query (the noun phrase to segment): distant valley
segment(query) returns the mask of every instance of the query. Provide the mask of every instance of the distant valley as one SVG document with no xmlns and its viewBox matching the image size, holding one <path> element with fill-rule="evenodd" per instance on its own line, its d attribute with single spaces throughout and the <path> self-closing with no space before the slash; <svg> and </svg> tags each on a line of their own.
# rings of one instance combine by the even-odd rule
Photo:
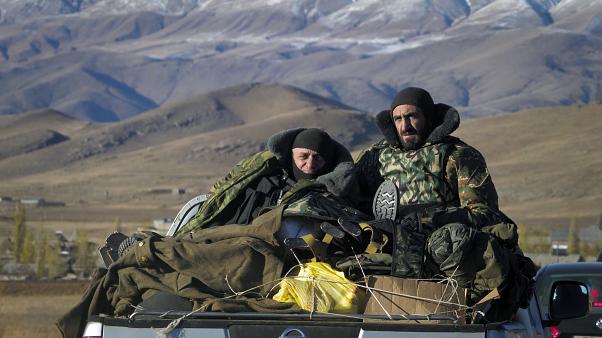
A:
<svg viewBox="0 0 602 338">
<path fill-rule="evenodd" d="M 228 88 L 162 107 L 119 122 L 98 124 L 76 120 L 56 111 L 44 110 L 0 118 L 0 196 L 41 197 L 51 201 L 63 201 L 67 206 L 31 209 L 31 219 L 78 220 L 112 222 L 116 217 L 129 222 L 148 222 L 155 218 L 173 216 L 188 199 L 203 192 L 239 160 L 264 148 L 266 139 L 280 130 L 301 126 L 322 127 L 356 153 L 381 137 L 371 116 L 296 87 L 261 84 L 249 84 Z M 563 222 L 572 217 L 595 219 L 601 211 L 602 199 L 602 104 L 528 110 L 489 118 L 463 119 L 460 129 L 454 134 L 479 149 L 486 158 L 500 197 L 500 205 L 511 217 L 521 222 Z M 63 135 L 53 143 L 48 141 L 51 135 Z M 183 195 L 173 194 L 174 189 L 184 189 Z M 5 216 L 10 217 L 12 211 L 5 209 Z"/>
</svg>

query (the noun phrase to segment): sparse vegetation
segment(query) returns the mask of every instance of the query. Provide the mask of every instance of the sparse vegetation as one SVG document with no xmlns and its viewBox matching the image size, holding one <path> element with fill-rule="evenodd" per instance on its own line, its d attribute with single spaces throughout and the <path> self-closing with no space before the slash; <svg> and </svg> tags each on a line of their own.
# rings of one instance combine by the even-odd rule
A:
<svg viewBox="0 0 602 338">
<path fill-rule="evenodd" d="M 551 249 L 551 245 L 549 240 L 550 232 L 548 228 L 536 226 L 519 225 L 519 245 L 521 249 L 525 252 L 534 253 L 549 253 Z"/>
<path fill-rule="evenodd" d="M 23 259 L 24 244 L 27 230 L 26 229 L 26 213 L 25 208 L 18 203 L 15 210 L 14 218 L 14 222 L 12 234 L 13 245 L 12 249 L 17 262 L 22 263 Z"/>
<path fill-rule="evenodd" d="M 61 259 L 60 252 L 55 243 L 52 243 L 55 241 L 47 241 L 45 248 L 45 258 L 47 270 L 48 274 L 47 277 L 53 279 L 61 277 L 64 275 L 64 267 Z"/>
<path fill-rule="evenodd" d="M 581 242 L 580 245 L 580 251 L 583 256 L 590 257 L 597 257 L 600 252 L 602 249 L 602 243 L 596 242 L 598 243 L 590 242 Z"/>
<path fill-rule="evenodd" d="M 36 247 L 35 243 L 34 234 L 31 228 L 25 227 L 24 231 L 25 233 L 22 245 L 22 253 L 21 255 L 22 263 L 34 263 L 36 256 Z"/>
<path fill-rule="evenodd" d="M 46 232 L 42 232 L 39 236 L 37 243 L 38 249 L 36 253 L 35 270 L 37 278 L 42 278 L 48 276 L 48 271 L 46 257 L 46 249 L 48 246 L 48 237 Z"/>
<path fill-rule="evenodd" d="M 95 245 L 89 241 L 88 231 L 84 229 L 78 229 L 77 234 L 76 245 L 75 260 L 78 267 L 83 277 L 88 277 L 96 267 L 95 262 Z"/>
<path fill-rule="evenodd" d="M 572 217 L 570 223 L 569 227 L 568 240 L 568 253 L 571 254 L 580 254 L 580 250 L 581 248 L 580 243 L 579 230 L 579 226 L 577 225 L 575 217 Z"/>
</svg>

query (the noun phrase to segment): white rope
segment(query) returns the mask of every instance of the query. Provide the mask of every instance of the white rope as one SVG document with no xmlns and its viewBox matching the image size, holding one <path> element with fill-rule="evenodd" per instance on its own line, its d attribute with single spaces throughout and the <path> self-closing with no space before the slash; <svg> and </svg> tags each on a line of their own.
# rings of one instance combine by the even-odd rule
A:
<svg viewBox="0 0 602 338">
<path fill-rule="evenodd" d="M 168 335 L 170 333 L 178 326 L 181 321 L 198 312 L 203 312 L 211 304 L 207 304 L 196 309 L 178 318 L 173 320 L 164 328 L 158 331 L 158 333 L 164 336 Z M 215 301 L 225 299 L 229 299 L 237 296 L 246 294 L 251 292 L 256 289 L 262 288 L 264 286 L 269 285 L 273 283 L 278 283 L 284 278 L 280 278 L 273 281 L 267 282 L 262 284 L 240 292 L 235 292 L 230 286 L 227 279 L 227 274 L 225 277 L 227 283 L 230 288 L 235 294 L 227 296 L 220 298 L 216 298 Z"/>
<path fill-rule="evenodd" d="M 364 279 L 365 286 L 368 291 L 376 301 L 379 305 L 385 314 L 387 315 L 388 319 L 392 320 L 392 316 L 390 314 L 385 308 L 378 298 L 374 293 L 370 287 L 368 285 L 368 280 L 366 275 L 361 264 L 357 255 L 353 249 L 354 255 L 359 267 Z"/>
<path fill-rule="evenodd" d="M 450 285 L 453 287 L 453 291 L 450 295 L 450 296 L 447 300 L 447 301 L 451 301 L 455 294 L 456 296 L 457 301 L 459 304 L 459 297 L 457 294 L 458 286 L 458 282 L 453 278 L 459 267 L 459 265 L 458 265 L 452 274 L 452 276 L 446 278 L 441 282 L 446 281 L 445 286 L 441 295 L 441 297 L 435 308 L 435 312 L 436 314 L 438 310 L 442 300 L 446 293 L 448 288 Z"/>
<path fill-rule="evenodd" d="M 302 268 L 302 264 L 301 263 L 298 265 L 296 265 L 290 268 L 284 275 L 284 276 L 276 280 L 279 283 L 275 283 L 275 285 L 270 288 L 270 289 L 264 297 L 265 298 L 267 298 L 272 292 L 276 287 L 278 287 L 280 282 L 286 278 L 292 278 L 287 275 L 291 274 L 296 268 Z"/>
<path fill-rule="evenodd" d="M 343 281 L 326 279 L 318 277 L 300 276 L 291 276 L 287 278 L 300 279 L 304 279 L 306 280 L 312 278 L 318 281 L 334 283 L 347 284 L 352 284 L 364 289 L 376 291 L 383 293 L 419 300 L 426 301 L 431 303 L 435 303 L 439 302 L 446 305 L 451 305 L 458 306 L 464 308 L 471 308 L 471 307 L 458 303 L 444 301 L 440 301 L 436 299 L 421 297 L 413 295 L 395 292 L 388 290 L 371 287 L 366 286 L 358 283 L 352 282 L 345 282 Z"/>
<path fill-rule="evenodd" d="M 230 284 L 226 274 L 225 279 L 226 283 L 233 294 L 214 300 L 228 299 L 250 293 L 267 285 L 274 284 L 266 294 L 260 296 L 267 298 L 283 279 L 287 278 L 312 280 L 312 304 L 310 314 L 310 321 L 315 313 L 321 313 L 316 310 L 317 296 L 315 290 L 316 286 L 315 281 L 344 284 L 352 284 L 358 287 L 366 289 L 374 298 L 388 318 L 389 320 L 393 320 L 392 315 L 387 311 L 374 292 L 377 291 L 381 293 L 404 297 L 420 301 L 433 302 L 437 304 L 434 314 L 438 314 L 439 305 L 443 305 L 454 306 L 464 310 L 472 309 L 472 307 L 460 303 L 459 295 L 457 293 L 458 282 L 453 277 L 456 271 L 450 277 L 443 279 L 421 279 L 427 281 L 447 282 L 442 296 L 445 295 L 447 287 L 454 287 L 454 292 L 447 300 L 427 298 L 367 286 L 367 277 L 357 255 L 355 257 L 357 261 L 364 279 L 364 285 L 358 283 L 327 279 L 311 276 L 289 276 L 295 269 L 303 265 L 292 249 L 291 251 L 299 264 L 290 268 L 284 276 L 275 280 L 261 284 L 243 291 L 235 291 Z M 198 312 L 204 311 L 211 304 L 207 304 L 170 322 L 165 328 L 158 331 L 161 334 L 165 336 L 172 332 L 177 327 L 181 321 Z M 348 318 L 361 319 L 364 317 L 330 313 L 329 314 Z M 454 313 L 458 318 L 457 310 L 442 311 L 441 313 Z M 409 321 L 409 317 L 404 314 L 398 314 L 401 317 Z M 451 301 L 455 294 L 457 302 Z M 428 318 L 431 314 L 424 314 Z M 137 307 L 134 308 L 141 310 Z"/>
<path fill-rule="evenodd" d="M 459 306 L 465 308 L 469 308 L 471 307 L 462 304 L 434 299 L 430 298 L 426 298 L 413 295 L 395 292 L 388 290 L 371 287 L 366 286 L 359 283 L 328 279 L 318 277 L 302 276 L 288 276 L 288 278 L 303 280 L 314 279 L 318 281 L 334 283 L 345 284 L 352 284 L 364 289 L 377 291 L 388 294 L 393 295 L 410 298 L 417 300 L 421 300 L 433 303 L 439 302 L 446 305 L 454 305 Z M 440 279 L 436 281 L 441 281 Z"/>
<path fill-rule="evenodd" d="M 207 304 L 180 317 L 176 319 L 171 321 L 166 327 L 157 331 L 159 335 L 165 336 L 169 335 L 180 323 L 183 320 L 195 313 L 200 311 L 204 311 L 208 306 L 210 304 Z"/>
<path fill-rule="evenodd" d="M 232 292 L 235 296 L 238 296 L 243 294 L 240 292 L 235 291 L 230 284 L 228 280 L 228 275 L 226 274 L 225 276 L 225 280 L 228 287 Z"/>
<path fill-rule="evenodd" d="M 374 290 L 382 293 L 404 297 L 412 299 L 419 300 L 441 304 L 456 306 L 463 309 L 469 309 L 473 308 L 463 304 L 440 300 L 436 300 L 382 289 L 371 287 L 357 283 L 326 279 L 317 277 L 295 276 L 287 276 L 298 266 L 294 266 L 286 273 L 284 277 L 268 282 L 262 284 L 240 292 L 236 292 L 232 290 L 235 294 L 216 299 L 216 300 L 225 299 L 229 299 L 237 296 L 246 294 L 254 290 L 273 283 L 278 283 L 285 278 L 289 278 L 311 280 L 314 286 L 312 289 L 313 293 L 312 300 L 312 310 L 310 313 L 310 321 L 315 313 L 321 313 L 315 310 L 315 281 L 344 284 L 352 284 L 365 289 L 373 295 L 389 319 L 393 320 L 392 316 L 384 307 L 375 295 Z M 172 332 L 178 326 L 181 321 L 198 312 L 204 311 L 209 305 L 209 303 L 172 321 L 164 328 L 157 332 L 165 336 Z M 357 319 L 362 319 L 363 317 L 357 316 L 329 313 L 331 315 Z M 398 314 L 401 317 L 409 321 L 409 317 L 404 314 Z M 269 290 L 265 297 L 271 293 L 271 292 L 276 285 Z M 444 313 L 448 313 L 453 311 L 445 311 Z M 425 314 L 426 317 L 433 314 Z M 364 278 L 368 277 L 364 273 Z"/>
<path fill-rule="evenodd" d="M 292 253 L 294 257 L 300 266 L 302 265 L 302 263 L 292 248 L 289 248 L 289 249 Z"/>
<path fill-rule="evenodd" d="M 372 288 L 373 290 L 392 295 L 394 295 L 408 298 L 418 300 L 434 303 L 438 302 L 438 300 L 434 300 L 434 299 L 405 294 L 377 288 Z M 466 305 L 452 302 L 441 301 L 442 304 L 455 306 L 459 306 L 459 307 L 468 309 L 470 307 Z"/>
</svg>

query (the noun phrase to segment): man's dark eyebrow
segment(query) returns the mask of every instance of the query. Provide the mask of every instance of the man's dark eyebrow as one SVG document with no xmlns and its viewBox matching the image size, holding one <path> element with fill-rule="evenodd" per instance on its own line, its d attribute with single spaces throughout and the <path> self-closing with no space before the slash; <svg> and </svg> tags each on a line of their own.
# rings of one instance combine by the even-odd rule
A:
<svg viewBox="0 0 602 338">
<path fill-rule="evenodd" d="M 409 111 L 411 112 L 399 113 L 393 113 L 393 118 L 397 118 L 405 116 L 410 116 L 414 115 L 418 113 L 418 111 Z"/>
</svg>

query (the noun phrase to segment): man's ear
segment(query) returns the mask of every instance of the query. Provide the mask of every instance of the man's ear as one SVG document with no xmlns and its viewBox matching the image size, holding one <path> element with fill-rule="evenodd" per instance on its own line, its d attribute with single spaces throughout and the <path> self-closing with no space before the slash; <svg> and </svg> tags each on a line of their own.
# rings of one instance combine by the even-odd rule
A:
<svg viewBox="0 0 602 338">
<path fill-rule="evenodd" d="M 389 145 L 394 146 L 400 146 L 399 138 L 398 133 L 394 125 L 390 114 L 390 110 L 383 110 L 376 115 L 376 122 L 378 127 L 384 136 L 386 140 Z"/>
</svg>

